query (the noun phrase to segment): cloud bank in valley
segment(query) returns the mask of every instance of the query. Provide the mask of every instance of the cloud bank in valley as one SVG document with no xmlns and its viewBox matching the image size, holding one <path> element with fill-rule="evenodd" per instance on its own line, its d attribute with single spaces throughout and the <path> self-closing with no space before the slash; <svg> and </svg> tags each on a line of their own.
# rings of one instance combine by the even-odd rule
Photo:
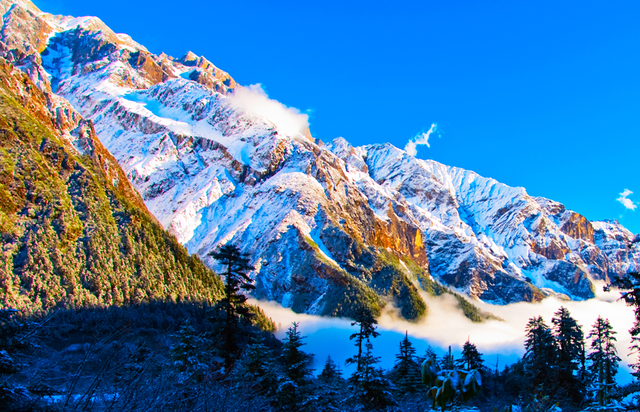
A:
<svg viewBox="0 0 640 412">
<path fill-rule="evenodd" d="M 408 154 L 415 157 L 417 154 L 417 145 L 425 145 L 430 148 L 429 138 L 432 133 L 436 131 L 437 125 L 434 123 L 427 132 L 424 132 L 417 135 L 407 143 L 404 149 Z"/>
<path fill-rule="evenodd" d="M 628 189 L 625 189 L 621 194 L 620 192 L 620 197 L 616 199 L 619 202 L 627 209 L 631 210 L 635 210 L 637 206 L 632 200 L 627 197 L 634 193 Z"/>
<path fill-rule="evenodd" d="M 309 127 L 309 118 L 307 114 L 301 113 L 298 109 L 290 107 L 268 97 L 261 84 L 256 84 L 246 87 L 238 87 L 233 94 L 229 95 L 229 103 L 234 107 L 261 117 L 271 122 L 282 132 L 288 135 L 293 136 L 306 133 Z"/>
<path fill-rule="evenodd" d="M 481 323 L 474 323 L 467 319 L 457 307 L 457 301 L 450 295 L 434 297 L 421 293 L 429 308 L 429 315 L 419 323 L 408 322 L 400 318 L 393 307 L 388 307 L 379 319 L 379 329 L 381 336 L 373 341 L 375 355 L 381 357 L 381 367 L 392 368 L 400 340 L 408 333 L 419 355 L 423 355 L 429 345 L 441 356 L 451 344 L 455 357 L 460 356 L 461 347 L 468 338 L 483 353 L 486 366 L 494 368 L 498 359 L 500 371 L 507 364 L 513 363 L 524 354 L 525 327 L 530 317 L 541 315 L 549 326 L 554 313 L 562 306 L 566 307 L 581 326 L 586 338 L 598 316 L 608 318 L 617 334 L 617 346 L 623 365 L 618 376 L 619 383 L 631 381 L 628 364 L 636 361 L 628 356 L 630 341 L 628 330 L 633 326 L 634 317 L 633 310 L 617 299 L 619 292 L 598 292 L 597 298 L 582 302 L 562 301 L 555 298 L 548 298 L 539 303 L 519 303 L 501 306 L 478 302 L 473 302 L 482 309 L 501 317 L 505 321 L 489 321 Z M 341 366 L 348 376 L 353 370 L 345 366 L 344 361 L 354 353 L 354 345 L 348 338 L 355 330 L 348 319 L 329 318 L 296 313 L 275 303 L 256 301 L 279 326 L 277 336 L 282 339 L 291 322 L 299 322 L 302 333 L 307 336 L 305 350 L 316 355 L 314 366 L 319 374 L 328 354 Z"/>
</svg>

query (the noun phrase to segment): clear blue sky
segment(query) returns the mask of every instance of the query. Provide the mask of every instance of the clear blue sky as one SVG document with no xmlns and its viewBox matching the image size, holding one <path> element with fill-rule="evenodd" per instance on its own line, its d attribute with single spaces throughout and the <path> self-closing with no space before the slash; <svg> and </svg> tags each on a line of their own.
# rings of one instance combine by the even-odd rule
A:
<svg viewBox="0 0 640 412">
<path fill-rule="evenodd" d="M 272 98 L 309 113 L 312 134 L 327 142 L 341 135 L 355 145 L 388 142 L 402 148 L 410 138 L 437 122 L 442 135 L 430 138 L 431 147 L 419 146 L 418 156 L 473 170 L 513 186 L 524 186 L 530 195 L 552 198 L 592 220 L 617 219 L 635 233 L 640 232 L 640 210 L 629 210 L 616 200 L 625 189 L 635 192 L 627 198 L 640 204 L 640 176 L 638 161 L 640 137 L 640 2 L 620 1 L 608 5 L 600 1 L 415 1 L 356 2 L 332 1 L 208 1 L 120 0 L 100 1 L 72 0 L 33 0 L 41 9 L 55 14 L 96 15 L 117 32 L 127 33 L 154 53 L 163 52 L 178 57 L 189 50 L 204 56 L 244 85 L 261 83 Z"/>
</svg>

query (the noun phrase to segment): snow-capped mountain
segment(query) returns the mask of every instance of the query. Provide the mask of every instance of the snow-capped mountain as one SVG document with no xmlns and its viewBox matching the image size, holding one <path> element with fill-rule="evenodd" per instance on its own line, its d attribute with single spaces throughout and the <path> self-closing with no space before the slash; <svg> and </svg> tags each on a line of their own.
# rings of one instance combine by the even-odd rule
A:
<svg viewBox="0 0 640 412">
<path fill-rule="evenodd" d="M 434 279 L 472 297 L 497 303 L 536 301 L 552 293 L 580 300 L 594 297 L 594 280 L 604 280 L 640 268 L 640 246 L 630 244 L 635 236 L 616 222 L 592 222 L 552 200 L 530 197 L 523 188 L 512 188 L 473 172 L 414 157 L 389 144 L 353 147 L 341 137 L 328 144 L 315 140 L 304 124 L 286 120 L 303 116 L 269 99 L 257 89 L 243 87 L 206 59 L 189 52 L 181 58 L 153 54 L 126 35 L 115 33 L 96 17 L 75 18 L 45 14 L 27 0 L 1 1 L 0 54 L 24 70 L 40 88 L 53 91 L 51 105 L 59 109 L 60 122 L 69 121 L 70 105 L 93 124 L 98 137 L 117 160 L 156 218 L 188 248 L 213 266 L 215 262 L 206 254 L 231 241 L 251 255 L 259 298 L 275 300 L 297 311 L 330 315 L 347 315 L 354 301 L 367 300 L 379 305 L 392 300 L 407 318 L 419 317 L 425 308 L 417 289 L 429 289 Z"/>
</svg>

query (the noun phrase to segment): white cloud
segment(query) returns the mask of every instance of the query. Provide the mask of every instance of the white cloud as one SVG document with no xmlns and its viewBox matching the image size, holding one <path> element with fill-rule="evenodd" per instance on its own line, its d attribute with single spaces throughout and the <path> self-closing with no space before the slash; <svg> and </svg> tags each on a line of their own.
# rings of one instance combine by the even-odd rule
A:
<svg viewBox="0 0 640 412">
<path fill-rule="evenodd" d="M 628 189 L 625 189 L 621 194 L 620 192 L 620 197 L 616 199 L 619 202 L 626 208 L 630 210 L 635 210 L 637 206 L 633 201 L 628 198 L 628 196 L 632 194 L 633 192 Z"/>
<path fill-rule="evenodd" d="M 309 119 L 307 114 L 301 113 L 298 109 L 286 106 L 278 101 L 270 99 L 260 84 L 256 84 L 246 87 L 238 87 L 233 94 L 229 96 L 229 100 L 232 106 L 261 117 L 271 122 L 283 133 L 292 136 L 305 133 L 309 127 Z"/>
<path fill-rule="evenodd" d="M 633 310 L 618 299 L 620 295 L 617 291 L 601 292 L 602 286 L 602 282 L 596 284 L 597 298 L 582 302 L 563 301 L 553 298 L 548 298 L 538 303 L 519 303 L 501 306 L 475 302 L 480 308 L 501 317 L 505 321 L 488 321 L 481 323 L 473 323 L 458 309 L 456 300 L 450 295 L 434 297 L 421 293 L 428 306 L 428 316 L 418 323 L 408 322 L 400 318 L 394 308 L 386 309 L 379 320 L 380 337 L 374 340 L 374 354 L 381 357 L 381 367 L 388 368 L 393 366 L 399 342 L 407 331 L 420 356 L 429 344 L 441 356 L 451 344 L 455 357 L 459 356 L 463 344 L 469 338 L 483 355 L 487 366 L 494 367 L 498 355 L 500 369 L 522 357 L 524 353 L 525 327 L 530 317 L 541 315 L 549 327 L 554 313 L 562 306 L 566 307 L 581 326 L 586 337 L 598 316 L 608 318 L 617 334 L 617 348 L 623 365 L 618 376 L 619 383 L 626 383 L 632 379 L 628 365 L 637 361 L 636 356 L 629 357 L 630 336 L 628 332 L 635 320 Z M 305 350 L 316 355 L 314 368 L 321 369 L 328 354 L 343 368 L 347 376 L 354 371 L 343 364 L 346 358 L 354 354 L 353 342 L 349 340 L 349 335 L 355 331 L 349 320 L 298 314 L 275 303 L 254 301 L 280 326 L 276 334 L 280 338 L 284 338 L 286 330 L 293 321 L 300 322 L 300 331 L 307 337 Z"/>
<path fill-rule="evenodd" d="M 408 154 L 415 157 L 417 154 L 417 145 L 426 145 L 427 147 L 431 147 L 428 141 L 431 134 L 436 131 L 436 124 L 434 123 L 426 133 L 421 133 L 417 135 L 407 143 L 404 149 Z"/>
</svg>

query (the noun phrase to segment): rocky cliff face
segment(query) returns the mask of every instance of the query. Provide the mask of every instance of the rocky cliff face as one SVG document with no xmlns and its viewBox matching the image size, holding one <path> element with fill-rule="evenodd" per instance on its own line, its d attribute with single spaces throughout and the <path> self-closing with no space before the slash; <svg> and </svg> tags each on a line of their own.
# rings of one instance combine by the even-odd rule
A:
<svg viewBox="0 0 640 412">
<path fill-rule="evenodd" d="M 228 242 L 236 243 L 252 256 L 259 298 L 275 300 L 298 311 L 332 315 L 350 315 L 355 303 L 364 301 L 376 308 L 393 301 L 407 318 L 421 317 L 427 310 L 417 291 L 439 281 L 474 298 L 500 303 L 539 300 L 552 293 L 576 300 L 593 297 L 593 279 L 606 279 L 639 267 L 640 249 L 627 245 L 634 236 L 615 222 L 591 222 L 551 200 L 529 197 L 524 189 L 509 187 L 472 172 L 412 157 L 389 144 L 354 148 L 341 138 L 327 145 L 314 140 L 306 129 L 286 127 L 270 113 L 238 103 L 238 96 L 248 91 L 235 83 L 231 77 L 204 58 L 190 53 L 178 59 L 162 54 L 154 55 L 125 35 L 112 33 L 99 19 L 50 16 L 23 0 L 11 4 L 3 3 L 2 53 L 25 71 L 42 90 L 52 90 L 51 107 L 60 107 L 62 123 L 70 116 L 63 113 L 69 103 L 84 117 L 91 120 L 102 143 L 113 154 L 151 212 L 190 250 L 207 259 L 207 253 Z M 252 96 L 263 104 L 281 106 L 263 96 Z"/>
</svg>

